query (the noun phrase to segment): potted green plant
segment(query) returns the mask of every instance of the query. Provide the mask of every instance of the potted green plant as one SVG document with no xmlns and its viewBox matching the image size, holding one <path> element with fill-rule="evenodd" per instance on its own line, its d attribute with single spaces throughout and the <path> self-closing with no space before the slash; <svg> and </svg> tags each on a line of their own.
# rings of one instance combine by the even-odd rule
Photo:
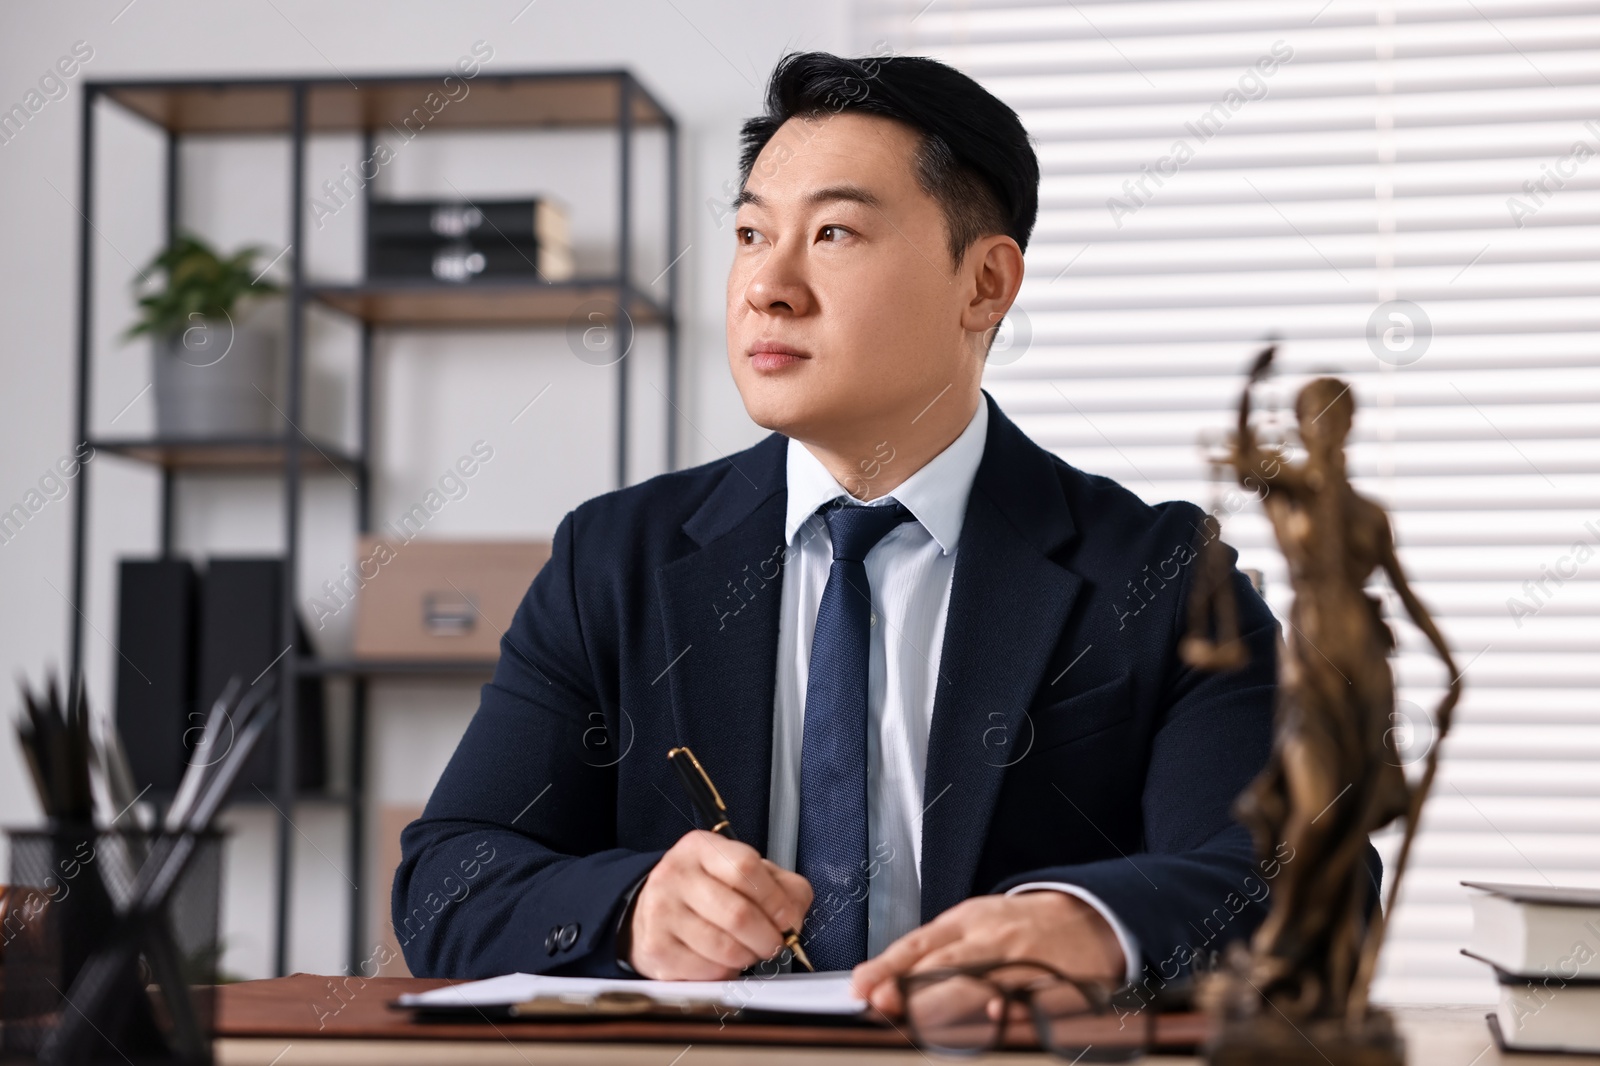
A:
<svg viewBox="0 0 1600 1066">
<path fill-rule="evenodd" d="M 228 436 L 279 432 L 283 429 L 277 409 L 279 348 L 276 336 L 253 314 L 258 298 L 281 292 L 279 285 L 261 279 L 255 266 L 262 249 L 247 246 L 224 258 L 207 241 L 186 233 L 153 258 L 135 284 L 140 311 L 138 320 L 124 335 L 129 339 L 146 334 L 152 338 L 157 431 L 159 436 Z"/>
</svg>

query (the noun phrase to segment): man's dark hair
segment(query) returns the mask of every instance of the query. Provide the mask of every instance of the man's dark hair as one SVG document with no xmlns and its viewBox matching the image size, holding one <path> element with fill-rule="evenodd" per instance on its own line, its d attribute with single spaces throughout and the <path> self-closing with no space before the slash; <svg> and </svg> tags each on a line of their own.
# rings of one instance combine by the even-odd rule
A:
<svg viewBox="0 0 1600 1066">
<path fill-rule="evenodd" d="M 920 186 L 941 204 L 946 218 L 951 256 L 958 263 L 969 247 L 984 235 L 1007 234 L 1025 251 L 1038 211 L 1039 165 L 1027 134 L 1014 111 L 966 75 L 941 62 L 923 57 L 845 58 L 822 52 L 791 53 L 780 59 L 768 83 L 764 114 L 747 121 L 742 128 L 741 189 L 762 149 L 788 118 L 821 116 L 842 111 L 857 111 L 896 119 L 921 133 L 922 141 L 913 163 Z"/>
</svg>

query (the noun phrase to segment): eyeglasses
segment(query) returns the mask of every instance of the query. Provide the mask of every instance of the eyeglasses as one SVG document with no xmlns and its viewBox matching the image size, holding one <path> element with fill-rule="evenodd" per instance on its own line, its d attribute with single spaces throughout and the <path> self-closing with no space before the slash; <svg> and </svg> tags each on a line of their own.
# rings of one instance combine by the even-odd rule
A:
<svg viewBox="0 0 1600 1066">
<path fill-rule="evenodd" d="M 1055 1055 L 1074 1061 L 1095 1062 L 1129 1061 L 1145 1054 L 1154 1039 L 1155 1011 L 1147 1009 L 1116 1010 L 1115 989 L 1108 983 L 1070 977 L 1039 961 L 983 963 L 900 975 L 897 981 L 912 1039 L 921 1047 L 951 1055 L 977 1055 L 1003 1046 L 1030 1046 L 1020 1031 L 1007 1043 L 1007 1022 L 1023 1025 L 1031 1018 L 1040 1046 Z"/>
</svg>

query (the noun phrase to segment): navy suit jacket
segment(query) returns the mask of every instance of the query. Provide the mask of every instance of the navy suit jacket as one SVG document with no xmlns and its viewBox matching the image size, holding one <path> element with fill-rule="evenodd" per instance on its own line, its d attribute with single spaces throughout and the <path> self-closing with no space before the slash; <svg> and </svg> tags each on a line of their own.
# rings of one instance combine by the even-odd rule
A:
<svg viewBox="0 0 1600 1066">
<path fill-rule="evenodd" d="M 1107 902 L 1137 938 L 1149 972 L 1168 980 L 1260 923 L 1275 860 L 1259 861 L 1229 806 L 1269 757 L 1278 635 L 1274 618 L 1244 577 L 1231 570 L 1251 663 L 1233 674 L 1193 671 L 1177 659 L 1205 514 L 1189 502 L 1148 505 L 1111 480 L 1081 472 L 1036 445 L 985 394 L 990 426 L 959 541 L 928 743 L 921 852 L 921 917 L 924 923 L 964 899 L 1040 879 L 1077 883 Z M 550 561 L 536 577 L 504 637 L 495 675 L 420 819 L 406 828 L 391 901 L 394 926 L 414 975 L 474 978 L 514 971 L 618 976 L 614 936 L 623 897 L 669 847 L 696 823 L 665 755 L 675 745 L 690 745 L 722 792 L 741 840 L 766 850 L 786 487 L 785 438 L 774 433 L 748 451 L 588 500 L 560 522 Z"/>
</svg>

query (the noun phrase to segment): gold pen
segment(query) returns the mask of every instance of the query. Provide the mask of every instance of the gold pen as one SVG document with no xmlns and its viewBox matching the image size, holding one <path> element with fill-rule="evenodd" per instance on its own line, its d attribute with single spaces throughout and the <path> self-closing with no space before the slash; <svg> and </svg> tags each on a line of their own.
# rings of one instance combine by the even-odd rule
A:
<svg viewBox="0 0 1600 1066">
<path fill-rule="evenodd" d="M 674 765 L 683 786 L 701 817 L 710 827 L 710 831 L 732 840 L 739 840 L 732 829 L 727 810 L 718 791 L 706 772 L 688 747 L 682 746 L 669 749 L 668 759 Z M 800 944 L 798 933 L 791 928 L 783 930 L 784 943 L 808 971 L 816 972 Z"/>
</svg>

